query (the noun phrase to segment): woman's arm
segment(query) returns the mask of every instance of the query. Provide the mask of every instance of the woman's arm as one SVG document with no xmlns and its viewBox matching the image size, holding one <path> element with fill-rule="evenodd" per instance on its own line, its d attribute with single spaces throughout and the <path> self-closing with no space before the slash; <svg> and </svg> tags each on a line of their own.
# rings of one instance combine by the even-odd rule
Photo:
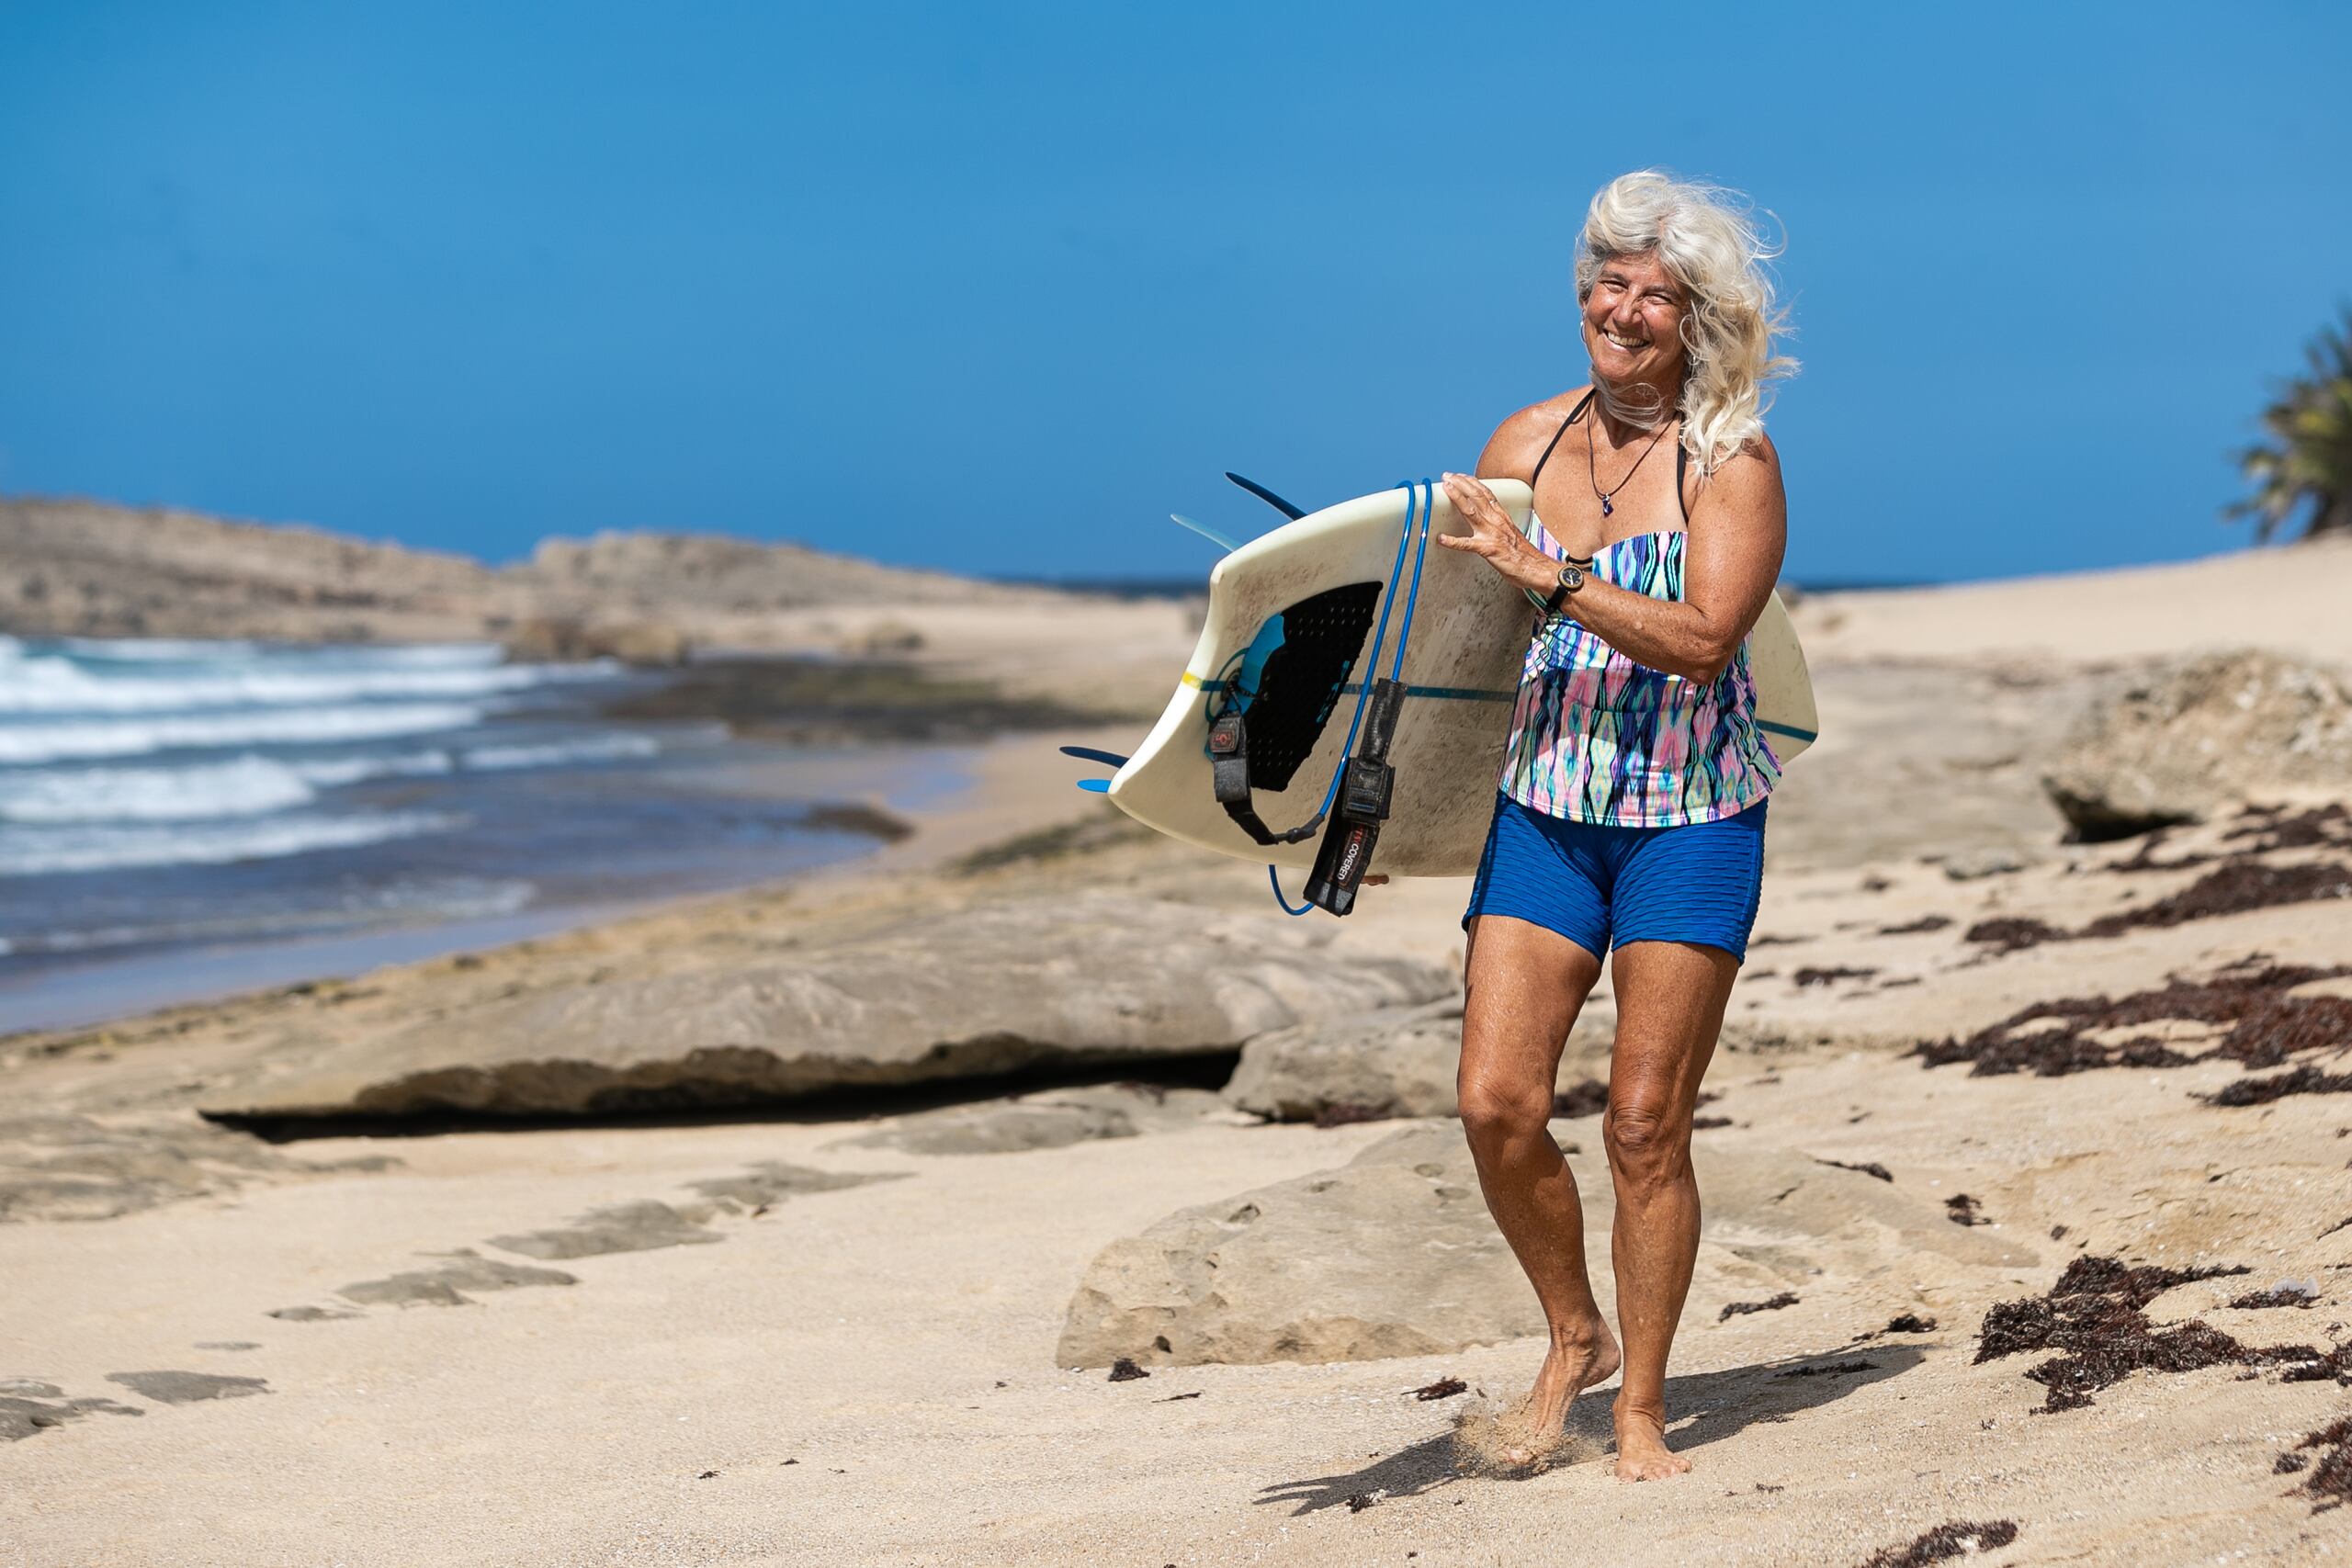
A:
<svg viewBox="0 0 2352 1568">
<path fill-rule="evenodd" d="M 1786 505 L 1777 452 L 1761 437 L 1716 470 L 1703 488 L 1689 519 L 1684 599 L 1660 600 L 1590 578 L 1564 602 L 1566 613 L 1626 656 L 1645 666 L 1703 683 L 1719 677 L 1762 612 L 1777 581 L 1785 548 Z M 1468 536 L 1437 536 L 1441 545 L 1479 555 L 1512 583 L 1546 598 L 1555 586 L 1559 563 L 1527 541 L 1482 482 L 1468 476 L 1448 473 L 1443 481 L 1449 497 L 1473 530 Z"/>
</svg>

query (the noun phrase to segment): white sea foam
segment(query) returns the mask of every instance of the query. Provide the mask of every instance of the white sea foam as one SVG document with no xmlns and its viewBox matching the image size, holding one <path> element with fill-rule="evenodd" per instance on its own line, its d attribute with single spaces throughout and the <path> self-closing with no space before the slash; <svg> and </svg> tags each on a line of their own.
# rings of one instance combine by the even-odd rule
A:
<svg viewBox="0 0 2352 1568">
<path fill-rule="evenodd" d="M 170 824 L 66 828 L 0 835 L 0 877 L 226 863 L 283 857 L 329 849 L 356 847 L 445 830 L 463 824 L 463 818 L 443 813 L 410 812 L 331 817 L 277 817 L 191 826 Z"/>
<path fill-rule="evenodd" d="M 311 804 L 321 790 L 383 777 L 447 774 L 455 769 L 450 754 L 438 750 L 401 754 L 283 761 L 249 753 L 232 759 L 181 767 L 107 767 L 0 771 L 0 822 L 51 824 L 120 821 L 191 821 L 260 815 Z"/>
<path fill-rule="evenodd" d="M 273 667 L 266 662 L 247 668 L 185 671 L 170 674 L 115 675 L 61 656 L 28 658 L 0 670 L 0 713 L 101 715 L 163 714 L 239 707 L 330 705 L 373 699 L 487 697 L 559 682 L 601 678 L 613 672 L 611 667 L 513 665 L 478 667 L 336 668 Z"/>
<path fill-rule="evenodd" d="M 302 707 L 201 715 L 159 716 L 133 720 L 71 720 L 0 726 L 0 763 L 19 764 L 135 756 L 182 748 L 340 742 L 426 734 L 466 728 L 478 722 L 485 710 L 475 705 L 412 703 Z"/>
<path fill-rule="evenodd" d="M 611 761 L 656 755 L 661 747 L 650 737 L 616 733 L 571 742 L 480 746 L 465 749 L 459 755 L 468 771 L 496 771 L 556 766 L 573 761 Z"/>
</svg>

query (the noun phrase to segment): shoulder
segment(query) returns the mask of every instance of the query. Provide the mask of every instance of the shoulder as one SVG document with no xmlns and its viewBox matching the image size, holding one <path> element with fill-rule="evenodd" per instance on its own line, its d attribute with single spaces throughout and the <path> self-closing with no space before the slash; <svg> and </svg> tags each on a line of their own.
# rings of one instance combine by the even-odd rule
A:
<svg viewBox="0 0 2352 1568">
<path fill-rule="evenodd" d="M 1480 477 L 1528 479 L 1546 446 L 1551 443 L 1589 388 L 1580 386 L 1514 412 L 1497 427 L 1485 446 L 1476 471 Z"/>
<path fill-rule="evenodd" d="M 1703 476 L 1696 490 L 1701 498 L 1712 493 L 1724 499 L 1780 493 L 1781 487 L 1781 464 L 1778 449 L 1769 435 L 1760 432 L 1741 445 L 1739 449 Z"/>
<path fill-rule="evenodd" d="M 1712 514 L 1780 523 L 1785 520 L 1786 502 L 1779 453 L 1769 436 L 1759 433 L 1702 479 L 1696 488 L 1690 513 L 1694 524 Z"/>
</svg>

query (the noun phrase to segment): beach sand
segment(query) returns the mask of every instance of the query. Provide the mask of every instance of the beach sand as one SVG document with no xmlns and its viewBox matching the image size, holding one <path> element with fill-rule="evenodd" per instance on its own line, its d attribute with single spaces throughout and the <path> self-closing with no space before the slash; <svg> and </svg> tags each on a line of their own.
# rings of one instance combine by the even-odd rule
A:
<svg viewBox="0 0 2352 1568">
<path fill-rule="evenodd" d="M 882 1141 L 941 1096 L 560 1124 L 443 1126 L 267 1144 L 198 1120 L 194 1105 L 280 1064 L 427 1014 L 608 974 L 703 973 L 926 911 L 1088 887 L 1254 913 L 1266 904 L 1262 872 L 1131 831 L 1070 784 L 1063 740 L 1126 748 L 1134 727 L 1003 740 L 978 755 L 974 789 L 854 872 L 686 903 L 503 950 L 0 1045 L 12 1106 L 0 1169 L 21 1178 L 44 1148 L 34 1121 L 84 1116 L 84 1166 L 130 1196 L 115 1217 L 0 1223 L 0 1395 L 54 1422 L 0 1448 L 0 1564 L 628 1563 L 1854 1563 L 1952 1522 L 2014 1527 L 1987 1563 L 2309 1563 L 2352 1556 L 2344 1512 L 2320 1512 L 2279 1457 L 2352 1408 L 2333 1378 L 2287 1381 L 2289 1359 L 2137 1372 L 2049 1415 L 2033 1353 L 1975 1359 L 1987 1312 L 2045 1292 L 2075 1258 L 2250 1269 L 2153 1294 L 2143 1311 L 2158 1329 L 2198 1317 L 2247 1347 L 2343 1345 L 2352 1305 L 2352 1098 L 2311 1092 L 2239 1107 L 2201 1100 L 2250 1076 L 2237 1061 L 1986 1076 L 1904 1055 L 2058 998 L 2129 996 L 2242 966 L 2352 964 L 2352 897 L 2248 908 L 2012 948 L 1966 936 L 1981 920 L 2033 919 L 2067 931 L 2162 902 L 2222 865 L 2339 864 L 2331 843 L 2246 855 L 2237 818 L 2174 830 L 2154 858 L 2221 856 L 2165 870 L 2117 870 L 2141 844 L 2067 845 L 2037 774 L 2067 723 L 2154 618 L 2227 628 L 2230 640 L 2341 660 L 2352 553 L 2267 554 L 2188 570 L 2071 580 L 2064 598 L 2131 609 L 2056 621 L 2049 582 L 1806 602 L 1826 735 L 1775 798 L 1760 932 L 1713 1067 L 1703 1147 L 1883 1166 L 1895 1190 L 1934 1210 L 1973 1200 L 1970 1248 L 1853 1219 L 1782 1306 L 1718 1316 L 1739 1274 L 1704 1260 L 1672 1363 L 1670 1442 L 1695 1463 L 1682 1481 L 1628 1487 L 1611 1478 L 1606 1388 L 1572 1412 L 1573 1461 L 1526 1478 L 1462 1472 L 1452 1429 L 1464 1404 L 1507 1405 L 1532 1378 L 1540 1340 L 1337 1364 L 1157 1365 L 1127 1382 L 1053 1364 L 1071 1294 L 1101 1249 L 1180 1209 L 1341 1166 L 1398 1124 L 1259 1125 L 1227 1112 L 1136 1135 L 995 1154 L 922 1154 Z M 499 1246 L 603 1208 L 682 1202 L 772 1161 L 841 1179 L 706 1210 L 679 1244 L 569 1258 Z M 1331 952 L 1459 963 L 1464 883 L 1422 880 L 1378 889 L 1329 935 Z M 454 1305 L 354 1303 L 349 1286 L 453 1265 L 511 1276 Z M 1029 631 L 1003 630 L 993 668 L 1050 685 Z M 1173 621 L 1135 667 L 1090 678 L 1138 683 L 1190 641 Z M 2289 1278 L 2311 1281 L 2311 1304 L 2245 1309 L 2226 1303 Z M 1597 1122 L 1573 1123 L 1578 1180 L 1606 1186 Z M 2248 604 L 2268 583 L 2330 578 L 2334 587 Z M 1583 1041 L 1569 1071 L 1606 1073 L 1605 1044 Z M 2340 1073 L 2351 1034 L 2299 1061 Z M 1467 1392 L 1426 1401 L 1410 1393 L 1450 1375 Z M 2161 1023 L 2185 1052 L 2215 1033 Z"/>
</svg>

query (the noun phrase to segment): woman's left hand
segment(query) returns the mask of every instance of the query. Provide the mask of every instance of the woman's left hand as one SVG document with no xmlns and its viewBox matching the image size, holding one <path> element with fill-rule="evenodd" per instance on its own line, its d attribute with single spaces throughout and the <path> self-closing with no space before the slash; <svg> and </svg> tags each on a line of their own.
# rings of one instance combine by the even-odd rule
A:
<svg viewBox="0 0 2352 1568">
<path fill-rule="evenodd" d="M 1550 589 L 1557 565 L 1527 540 L 1488 488 L 1476 477 L 1449 472 L 1442 475 L 1442 487 L 1454 508 L 1472 530 L 1468 535 L 1436 535 L 1437 542 L 1446 547 L 1478 555 L 1512 584 L 1542 593 Z"/>
</svg>

